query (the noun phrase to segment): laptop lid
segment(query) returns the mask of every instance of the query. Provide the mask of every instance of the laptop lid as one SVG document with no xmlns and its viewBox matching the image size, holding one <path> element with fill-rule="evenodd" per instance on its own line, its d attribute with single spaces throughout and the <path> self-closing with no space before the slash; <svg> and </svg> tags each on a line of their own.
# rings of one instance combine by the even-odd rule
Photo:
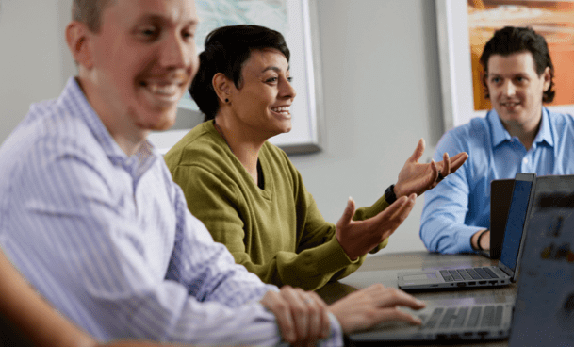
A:
<svg viewBox="0 0 574 347">
<path fill-rule="evenodd" d="M 490 251 L 488 252 L 488 256 L 493 259 L 499 259 L 501 251 L 505 227 L 514 187 L 514 178 L 510 179 L 499 179 L 491 181 L 490 204 Z"/>
<path fill-rule="evenodd" d="M 529 225 L 526 231 L 526 239 L 521 258 L 521 273 L 518 283 L 517 295 L 509 343 L 510 347 L 547 346 L 574 346 L 574 195 L 572 191 L 566 194 L 560 193 L 544 194 L 538 199 Z M 558 190 L 564 187 L 554 187 Z"/>
<path fill-rule="evenodd" d="M 523 242 L 523 231 L 527 225 L 528 217 L 532 207 L 536 174 L 532 173 L 517 173 L 514 184 L 511 202 L 505 227 L 499 264 L 500 269 L 511 276 L 511 280 L 515 281 L 517 270 L 520 247 Z"/>
</svg>

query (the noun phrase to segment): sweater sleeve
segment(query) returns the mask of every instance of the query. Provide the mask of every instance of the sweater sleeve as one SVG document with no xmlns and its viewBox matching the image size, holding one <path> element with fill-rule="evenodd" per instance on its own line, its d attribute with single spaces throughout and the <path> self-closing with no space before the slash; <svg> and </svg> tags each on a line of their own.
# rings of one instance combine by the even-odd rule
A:
<svg viewBox="0 0 574 347">
<path fill-rule="evenodd" d="M 303 237 L 300 243 L 299 247 L 301 251 L 300 255 L 306 254 L 310 260 L 317 262 L 319 268 L 327 266 L 333 255 L 341 253 L 343 257 L 349 261 L 348 265 L 342 268 L 336 273 L 330 275 L 330 278 L 325 278 L 324 283 L 330 280 L 337 280 L 345 277 L 357 270 L 364 261 L 367 256 L 362 256 L 352 262 L 343 250 L 335 236 L 336 232 L 336 228 L 335 224 L 325 222 L 319 210 L 313 197 L 302 187 L 306 202 L 306 208 L 304 212 L 305 218 L 305 223 Z M 364 207 L 356 209 L 353 219 L 355 221 L 365 220 L 374 216 L 384 209 L 387 206 L 383 196 L 382 203 L 380 198 L 372 207 Z M 386 246 L 388 239 L 386 239 L 369 253 L 375 253 Z M 323 245 L 334 244 L 330 249 L 326 249 Z M 330 256 L 328 251 L 333 252 Z"/>
<path fill-rule="evenodd" d="M 218 176 L 196 166 L 177 166 L 173 171 L 173 180 L 178 183 L 185 193 L 191 213 L 205 224 L 215 241 L 223 243 L 234 257 L 236 262 L 246 267 L 248 271 L 256 274 L 262 281 L 279 286 L 288 285 L 310 290 L 319 288 L 325 284 L 336 274 L 347 268 L 351 274 L 363 262 L 363 258 L 353 261 L 346 255 L 334 237 L 334 225 L 324 222 L 305 237 L 301 237 L 297 252 L 281 251 L 270 256 L 268 260 L 261 264 L 255 264 L 251 258 L 250 252 L 244 241 L 245 237 L 244 224 L 241 217 L 245 213 L 249 213 L 249 209 L 242 209 L 240 205 L 245 205 L 245 201 L 238 201 L 242 198 L 236 191 L 237 187 L 231 182 L 225 182 L 225 176 Z M 317 218 L 312 218 L 313 223 L 318 222 Z M 316 208 L 313 200 L 312 205 Z"/>
</svg>

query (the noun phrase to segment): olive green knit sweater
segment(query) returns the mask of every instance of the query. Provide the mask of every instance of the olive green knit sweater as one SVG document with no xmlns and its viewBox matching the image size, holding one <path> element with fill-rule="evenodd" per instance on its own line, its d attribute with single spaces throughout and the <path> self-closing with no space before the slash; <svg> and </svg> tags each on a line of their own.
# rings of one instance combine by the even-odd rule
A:
<svg viewBox="0 0 574 347">
<path fill-rule="evenodd" d="M 264 180 L 264 190 L 260 189 L 215 129 L 212 120 L 195 127 L 166 154 L 165 159 L 175 181 L 184 191 L 191 213 L 205 224 L 215 241 L 223 243 L 235 258 L 236 262 L 245 266 L 247 270 L 256 274 L 265 282 L 279 286 L 288 285 L 310 290 L 320 288 L 329 281 L 349 275 L 361 265 L 365 257 L 352 261 L 344 252 L 335 237 L 335 225 L 324 221 L 311 194 L 304 188 L 302 177 L 282 150 L 266 141 L 258 154 Z M 356 209 L 354 220 L 362 220 L 372 217 L 388 205 L 382 197 L 372 207 Z M 375 251 L 386 245 L 386 239 Z"/>
</svg>

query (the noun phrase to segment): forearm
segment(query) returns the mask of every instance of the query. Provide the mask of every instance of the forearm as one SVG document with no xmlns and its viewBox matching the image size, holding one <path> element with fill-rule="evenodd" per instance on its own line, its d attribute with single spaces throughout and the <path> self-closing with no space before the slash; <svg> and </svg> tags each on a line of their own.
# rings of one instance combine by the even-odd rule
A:
<svg viewBox="0 0 574 347">
<path fill-rule="evenodd" d="M 484 227 L 466 225 L 462 223 L 454 223 L 450 220 L 438 217 L 436 218 L 430 218 L 424 221 L 421 218 L 420 235 L 421 239 L 429 251 L 444 254 L 472 253 L 476 251 L 471 247 L 471 237 L 478 231 L 484 229 Z"/>
<path fill-rule="evenodd" d="M 364 256 L 353 262 L 344 252 L 336 240 L 332 239 L 316 247 L 306 249 L 298 254 L 293 252 L 278 252 L 271 260 L 264 264 L 259 265 L 255 265 L 247 253 L 232 253 L 238 263 L 245 266 L 249 272 L 255 273 L 263 282 L 273 284 L 279 286 L 287 285 L 308 290 L 312 290 L 320 288 L 332 279 L 333 275 L 338 274 L 339 279 L 355 271 L 364 262 Z"/>
</svg>

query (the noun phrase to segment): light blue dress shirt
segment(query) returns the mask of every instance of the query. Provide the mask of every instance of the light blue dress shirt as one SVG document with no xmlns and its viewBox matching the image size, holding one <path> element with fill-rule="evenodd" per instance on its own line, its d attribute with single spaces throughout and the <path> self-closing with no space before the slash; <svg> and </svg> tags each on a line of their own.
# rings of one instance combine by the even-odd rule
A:
<svg viewBox="0 0 574 347">
<path fill-rule="evenodd" d="M 515 177 L 517 173 L 534 173 L 541 175 L 574 174 L 574 118 L 568 115 L 549 112 L 548 108 L 543 108 L 541 125 L 531 149 L 527 151 L 523 144 L 515 137 L 511 137 L 502 125 L 498 114 L 494 109 L 490 110 L 484 118 L 474 118 L 468 123 L 457 127 L 447 132 L 437 144 L 434 158 L 438 161 L 442 160 L 442 153 L 447 152 L 451 157 L 460 152 L 467 152 L 469 156 L 466 162 L 454 173 L 450 175 L 433 190 L 425 192 L 424 197 L 425 201 L 421 217 L 419 235 L 429 251 L 450 254 L 474 252 L 469 241 L 473 234 L 490 226 L 490 184 L 492 180 Z"/>
<path fill-rule="evenodd" d="M 190 214 L 182 191 L 173 181 L 164 161 L 148 141 L 143 144 L 137 155 L 128 158 L 113 139 L 90 105 L 74 79 L 70 78 L 59 99 L 32 105 L 25 119 L 14 131 L 0 149 L 0 242 L 7 255 L 33 286 L 63 314 L 98 339 L 137 338 L 165 341 L 181 341 L 200 344 L 227 345 L 231 344 L 272 345 L 280 342 L 280 335 L 274 315 L 257 302 L 265 293 L 276 288 L 262 283 L 258 278 L 237 264 L 224 246 L 214 242 L 202 223 Z M 325 345 L 342 345 L 340 326 L 331 314 L 331 336 Z"/>
</svg>

